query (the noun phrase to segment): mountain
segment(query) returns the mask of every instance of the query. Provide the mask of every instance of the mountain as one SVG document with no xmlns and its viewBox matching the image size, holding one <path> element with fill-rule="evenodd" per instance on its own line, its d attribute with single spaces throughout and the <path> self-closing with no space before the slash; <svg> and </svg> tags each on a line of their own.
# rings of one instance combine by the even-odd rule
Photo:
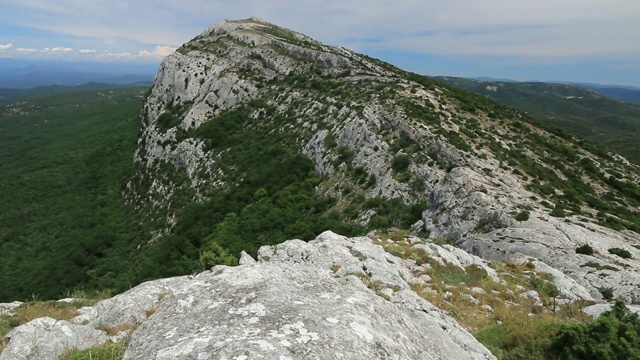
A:
<svg viewBox="0 0 640 360">
<path fill-rule="evenodd" d="M 94 82 L 89 82 L 84 84 L 72 86 L 56 85 L 49 85 L 39 86 L 28 89 L 0 88 L 0 103 L 7 102 L 13 100 L 42 96 L 52 94 L 56 94 L 72 92 L 79 92 L 87 90 L 105 90 L 117 88 L 132 87 L 145 87 L 153 84 L 149 81 L 140 81 L 128 84 L 114 84 Z"/>
<path fill-rule="evenodd" d="M 99 63 L 67 62 L 45 61 L 35 61 L 0 58 L 0 88 L 23 89 L 50 85 L 75 86 L 91 82 L 106 83 L 118 85 L 152 81 L 158 65 L 138 64 L 138 65 Z"/>
<path fill-rule="evenodd" d="M 569 82 L 555 81 L 524 81 L 521 83 L 537 83 L 560 84 L 568 85 L 582 88 L 594 91 L 598 93 L 614 100 L 635 104 L 640 104 L 640 88 L 634 86 L 618 85 L 607 85 L 592 83 Z M 509 83 L 518 82 L 522 82 L 516 80 L 487 77 L 474 77 L 469 79 L 487 82 Z M 437 77 L 446 82 L 450 79 L 452 80 L 457 78 L 443 76 Z"/>
<path fill-rule="evenodd" d="M 278 211 L 300 194 L 292 190 L 312 183 L 318 196 L 334 200 L 327 204 L 297 211 L 311 213 L 322 208 L 324 214 L 337 213 L 355 227 L 345 231 L 391 227 L 412 228 L 432 240 L 444 238 L 488 259 L 505 260 L 514 251 L 539 259 L 570 273 L 596 298 L 601 298 L 599 289 L 619 276 L 630 284 L 615 286 L 614 293 L 630 301 L 637 297 L 635 263 L 615 266 L 621 270 L 604 281 L 577 258 L 574 249 L 587 243 L 603 255 L 598 261 L 612 265 L 623 260 L 607 249 L 625 248 L 637 258 L 639 205 L 638 168 L 612 153 L 554 128 L 544 128 L 525 114 L 494 102 L 337 47 L 325 45 L 303 35 L 257 20 L 225 22 L 214 26 L 185 45 L 164 61 L 142 111 L 143 131 L 135 157 L 136 170 L 123 195 L 154 223 L 149 241 L 178 240 L 198 246 L 209 234 L 214 242 L 236 254 L 243 249 L 255 254 L 257 246 L 286 240 L 281 229 L 300 219 Z M 208 213 L 218 201 L 239 205 L 225 214 Z M 288 235 L 310 239 L 316 231 L 305 224 Z M 262 214 L 273 228 L 263 228 L 259 234 L 249 230 L 261 225 L 257 214 Z M 228 188 L 243 194 L 224 198 Z M 205 230 L 210 223 L 218 223 L 214 229 Z M 240 249 L 235 238 L 245 239 Z"/>
<path fill-rule="evenodd" d="M 608 86 L 604 85 L 588 84 L 574 84 L 577 86 L 592 90 L 603 95 L 616 100 L 633 104 L 640 105 L 640 88 L 634 87 Z"/>
<path fill-rule="evenodd" d="M 92 289 L 101 286 L 121 291 L 128 285 L 150 280 L 110 299 L 83 307 L 85 297 L 67 299 L 76 313 L 59 316 L 60 322 L 44 317 L 20 325 L 19 312 L 40 305 L 37 301 L 17 306 L 5 337 L 5 359 L 24 350 L 58 355 L 71 348 L 88 348 L 111 341 L 119 343 L 132 332 L 124 359 L 142 359 L 153 353 L 166 358 L 193 357 L 198 353 L 228 358 L 257 356 L 263 353 L 298 358 L 314 358 L 321 349 L 332 349 L 331 357 L 351 357 L 342 333 L 348 331 L 348 343 L 374 358 L 430 356 L 437 358 L 494 358 L 467 334 L 471 331 L 500 358 L 533 355 L 539 358 L 554 345 L 564 350 L 589 323 L 581 314 L 584 306 L 617 298 L 631 304 L 640 297 L 640 187 L 639 167 L 598 145 L 487 98 L 338 47 L 329 46 L 296 32 L 254 18 L 216 23 L 164 60 L 140 111 L 141 128 L 130 168 L 117 192 L 125 203 L 118 214 L 108 198 L 95 202 L 96 214 L 89 225 L 102 230 L 99 236 L 80 237 L 64 259 L 63 270 L 55 271 L 53 258 L 66 244 L 38 248 L 42 269 L 31 285 L 74 276 Z M 3 255 L 12 261 L 2 270 L 19 279 L 25 266 L 24 251 L 34 238 L 12 243 L 13 235 L 3 237 Z M 122 223 L 134 224 L 136 232 L 123 237 L 108 235 Z M 624 324 L 626 313 L 616 304 L 613 311 Z M 95 153 L 85 164 L 108 160 Z M 116 173 L 96 171 L 93 180 Z M 47 227 L 40 224 L 41 238 L 48 239 Z M 51 341 L 33 342 L 56 332 Z M 465 326 L 454 325 L 449 315 Z"/>
<path fill-rule="evenodd" d="M 482 95 L 523 111 L 533 116 L 608 147 L 626 157 L 637 164 L 640 163 L 640 147 L 638 141 L 640 134 L 640 105 L 619 102 L 608 97 L 606 88 L 601 87 L 589 89 L 582 85 L 572 85 L 538 82 L 519 82 L 485 81 L 452 77 L 436 77 L 437 79 Z M 624 92 L 628 91 L 632 94 L 633 90 L 619 89 Z"/>
<path fill-rule="evenodd" d="M 607 279 L 607 284 L 619 276 L 633 283 L 640 280 L 631 269 L 638 264 L 614 265 L 621 257 L 609 254 L 609 248 L 623 248 L 635 254 L 638 243 L 638 168 L 614 154 L 553 127 L 545 127 L 528 116 L 487 99 L 396 68 L 388 64 L 339 48 L 325 45 L 303 35 L 258 20 L 231 21 L 215 25 L 185 45 L 164 61 L 142 111 L 143 131 L 135 157 L 136 170 L 123 195 L 154 223 L 151 242 L 178 241 L 198 247 L 206 236 L 234 254 L 243 249 L 253 253 L 258 246 L 285 240 L 282 229 L 299 220 L 290 214 L 276 212 L 296 195 L 288 185 L 313 182 L 315 195 L 334 200 L 322 207 L 324 214 L 336 212 L 355 227 L 345 231 L 393 227 L 414 229 L 430 239 L 446 239 L 488 259 L 505 260 L 514 251 L 537 258 L 572 274 L 597 299 L 605 282 L 576 257 L 575 248 L 588 244 L 604 256 L 597 260 L 621 270 Z M 613 292 L 630 301 L 637 297 L 637 288 L 620 284 Z M 261 225 L 255 212 L 269 215 L 267 223 L 281 225 L 252 234 L 251 229 Z M 304 225 L 288 235 L 310 239 L 315 231 Z M 238 206 L 226 213 L 210 213 L 220 202 Z M 230 187 L 243 195 L 223 195 Z M 316 206 L 301 211 L 312 213 L 320 207 Z M 320 178 L 307 177 L 314 170 Z"/>
</svg>

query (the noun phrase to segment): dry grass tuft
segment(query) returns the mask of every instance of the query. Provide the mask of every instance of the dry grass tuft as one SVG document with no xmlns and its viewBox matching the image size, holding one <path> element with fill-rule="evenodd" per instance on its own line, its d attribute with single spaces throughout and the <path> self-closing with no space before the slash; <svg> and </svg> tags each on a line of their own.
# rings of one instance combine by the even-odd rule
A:
<svg viewBox="0 0 640 360">
<path fill-rule="evenodd" d="M 473 265 L 462 268 L 447 263 L 443 264 L 432 258 L 422 249 L 416 248 L 406 241 L 392 240 L 386 234 L 377 234 L 373 241 L 384 247 L 387 252 L 404 259 L 412 259 L 419 265 L 427 265 L 425 270 L 419 275 L 425 274 L 431 277 L 431 282 L 412 286 L 412 290 L 438 307 L 446 311 L 459 322 L 461 326 L 473 333 L 501 324 L 526 324 L 534 319 L 542 324 L 555 324 L 569 321 L 582 320 L 581 308 L 588 304 L 580 302 L 566 305 L 558 305 L 556 301 L 559 292 L 553 283 L 553 276 L 536 270 L 534 264 L 530 262 L 519 264 L 491 263 L 490 265 L 498 274 L 502 281 L 496 283 L 481 267 Z M 521 294 L 533 289 L 539 293 L 541 302 L 537 303 Z"/>
</svg>

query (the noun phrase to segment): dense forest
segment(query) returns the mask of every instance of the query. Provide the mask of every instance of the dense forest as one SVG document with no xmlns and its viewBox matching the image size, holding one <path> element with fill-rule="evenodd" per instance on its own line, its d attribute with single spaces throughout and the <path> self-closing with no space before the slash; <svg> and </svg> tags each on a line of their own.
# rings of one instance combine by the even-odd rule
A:
<svg viewBox="0 0 640 360">
<path fill-rule="evenodd" d="M 97 289 L 105 285 L 116 287 L 113 281 L 122 264 L 112 261 L 113 258 L 128 258 L 129 245 L 141 234 L 135 213 L 123 204 L 120 194 L 123 179 L 131 169 L 131 157 L 135 147 L 139 125 L 138 114 L 145 88 L 75 92 L 18 100 L 3 105 L 0 117 L 0 182 L 2 189 L 0 193 L 0 251 L 2 258 L 0 265 L 0 301 L 23 299 L 32 296 L 47 298 L 63 295 L 67 291 L 86 286 Z M 96 269 L 102 269 L 102 279 L 95 279 Z M 124 282 L 120 288 L 130 285 Z"/>
<path fill-rule="evenodd" d="M 121 292 L 145 280 L 197 272 L 217 263 L 234 264 L 241 250 L 255 254 L 259 246 L 296 238 L 308 240 L 329 228 L 347 235 L 361 234 L 366 228 L 347 224 L 340 213 L 328 210 L 336 203 L 334 199 L 315 196 L 315 187 L 321 180 L 315 172 L 310 160 L 282 144 L 287 139 L 274 139 L 259 132 L 241 126 L 245 108 L 230 111 L 215 122 L 199 128 L 196 135 L 222 146 L 242 141 L 251 146 L 232 148 L 229 159 L 238 173 L 251 174 L 232 188 L 217 192 L 205 201 L 187 204 L 178 215 L 179 220 L 172 232 L 152 245 L 138 246 L 151 240 L 148 219 L 122 199 L 121 190 L 134 171 L 133 155 L 139 133 L 139 112 L 146 88 L 120 88 L 111 90 L 90 90 L 25 98 L 5 103 L 2 108 L 0 139 L 0 183 L 3 190 L 0 194 L 0 251 L 2 258 L 0 265 L 0 302 L 37 297 L 43 299 L 59 298 L 76 289 Z M 379 214 L 372 225 L 385 227 L 400 221 L 405 227 L 420 214 L 420 208 L 407 207 L 397 201 L 383 202 L 370 201 L 363 206 L 377 207 Z M 410 218 L 391 221 L 391 217 L 401 213 L 413 213 Z M 176 177 L 185 176 L 180 171 L 173 171 Z"/>
</svg>

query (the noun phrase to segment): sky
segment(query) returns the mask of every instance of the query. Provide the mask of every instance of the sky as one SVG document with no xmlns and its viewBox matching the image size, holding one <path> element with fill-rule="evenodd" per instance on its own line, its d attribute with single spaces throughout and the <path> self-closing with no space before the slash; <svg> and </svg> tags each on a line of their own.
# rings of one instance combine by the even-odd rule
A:
<svg viewBox="0 0 640 360">
<path fill-rule="evenodd" d="M 308 35 L 330 45 L 337 45 L 387 61 L 404 69 L 433 76 L 489 77 L 525 81 L 529 80 L 586 82 L 640 86 L 640 0 L 405 0 L 401 1 L 381 0 L 225 0 L 0 0 L 0 58 L 48 60 L 130 64 L 137 63 L 157 66 L 163 58 L 213 24 L 226 19 L 239 19 L 254 16 Z"/>
</svg>

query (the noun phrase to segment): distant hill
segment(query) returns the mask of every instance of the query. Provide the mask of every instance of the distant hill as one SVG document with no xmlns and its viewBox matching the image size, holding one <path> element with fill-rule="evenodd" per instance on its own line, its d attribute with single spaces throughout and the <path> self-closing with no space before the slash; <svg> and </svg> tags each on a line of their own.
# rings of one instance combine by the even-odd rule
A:
<svg viewBox="0 0 640 360">
<path fill-rule="evenodd" d="M 90 82 L 80 85 L 73 86 L 57 85 L 48 85 L 40 86 L 28 89 L 4 88 L 0 88 L 0 103 L 20 98 L 27 98 L 35 96 L 40 96 L 82 91 L 91 90 L 100 90 L 116 88 L 137 87 L 146 87 L 151 85 L 152 81 L 141 81 L 132 83 L 119 85 L 115 84 L 94 82 Z"/>
<path fill-rule="evenodd" d="M 592 90 L 618 101 L 626 102 L 640 105 L 640 88 L 611 86 L 612 87 L 587 84 L 575 84 L 577 86 Z"/>
<path fill-rule="evenodd" d="M 485 81 L 464 78 L 450 77 L 435 77 L 437 79 L 491 98 L 504 104 L 525 111 L 531 115 L 600 143 L 614 150 L 636 163 L 640 163 L 640 148 L 638 139 L 640 135 L 640 106 L 614 100 L 602 94 L 604 92 L 635 92 L 631 89 L 615 88 L 615 91 L 610 88 L 587 89 L 584 85 L 576 86 L 558 83 Z"/>
<path fill-rule="evenodd" d="M 592 83 L 569 82 L 557 81 L 524 81 L 523 83 L 541 83 L 561 84 L 579 87 L 586 89 L 591 90 L 615 100 L 636 104 L 640 104 L 640 87 L 621 85 L 607 85 Z M 468 79 L 490 82 L 519 83 L 517 80 L 497 78 L 487 77 L 473 77 Z"/>
<path fill-rule="evenodd" d="M 75 86 L 92 82 L 120 85 L 141 82 L 148 83 L 152 81 L 158 65 L 150 64 L 125 64 L 115 63 L 77 62 L 34 61 L 13 59 L 0 59 L 0 88 L 25 89 L 49 85 Z"/>
<path fill-rule="evenodd" d="M 39 296 L 49 297 L 59 291 L 60 285 L 72 287 L 86 285 L 90 276 L 86 273 L 103 258 L 109 258 L 116 243 L 120 248 L 130 242 L 137 224 L 131 210 L 122 203 L 119 193 L 123 178 L 131 168 L 130 159 L 135 146 L 139 127 L 138 113 L 147 87 L 130 87 L 79 91 L 21 98 L 0 105 L 0 197 L 0 247 L 3 258 L 0 267 L 3 271 L 11 268 L 15 253 L 29 259 L 27 266 L 17 266 L 13 268 L 24 275 L 20 281 L 12 282 L 1 279 L 0 300 L 16 296 L 23 297 L 23 292 L 30 288 Z M 69 90 L 62 87 L 47 87 L 48 90 Z M 57 281 L 47 281 L 46 277 L 55 277 Z M 29 241 L 30 246 L 22 246 L 23 241 Z"/>
<path fill-rule="evenodd" d="M 11 74 L 0 74 L 0 88 L 10 88 L 25 89 L 48 85 L 73 86 L 90 82 L 108 83 L 117 85 L 134 83 L 139 82 L 152 82 L 153 76 L 137 74 L 113 74 L 74 72 L 43 71 L 31 72 L 33 73 L 9 75 Z"/>
</svg>

